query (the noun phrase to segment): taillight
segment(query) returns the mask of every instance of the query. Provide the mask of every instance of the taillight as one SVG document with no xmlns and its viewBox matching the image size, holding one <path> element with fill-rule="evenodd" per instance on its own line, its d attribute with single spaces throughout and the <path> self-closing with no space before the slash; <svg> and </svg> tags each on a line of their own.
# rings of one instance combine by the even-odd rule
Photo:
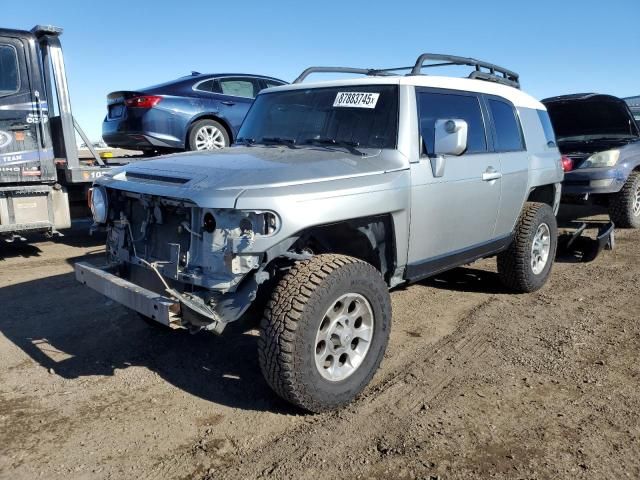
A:
<svg viewBox="0 0 640 480">
<path fill-rule="evenodd" d="M 136 96 L 138 97 L 133 97 L 125 100 L 125 104 L 129 107 L 138 108 L 151 108 L 157 105 L 163 98 L 159 96 Z"/>
<path fill-rule="evenodd" d="M 574 166 L 573 161 L 572 159 L 566 156 L 562 156 L 561 159 L 562 167 L 564 172 L 568 172 L 572 170 Z"/>
</svg>

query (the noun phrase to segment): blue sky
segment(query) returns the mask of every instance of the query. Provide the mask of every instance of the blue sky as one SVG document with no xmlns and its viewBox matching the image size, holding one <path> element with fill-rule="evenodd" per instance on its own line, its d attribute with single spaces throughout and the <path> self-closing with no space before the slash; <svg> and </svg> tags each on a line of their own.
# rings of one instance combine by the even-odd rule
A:
<svg viewBox="0 0 640 480">
<path fill-rule="evenodd" d="M 539 98 L 558 94 L 593 91 L 623 96 L 640 95 L 640 0 L 580 1 L 571 0 L 501 1 L 340 1 L 326 0 L 319 2 L 291 1 L 170 1 L 110 0 L 98 1 L 29 0 L 29 4 L 4 0 L 0 26 L 29 30 L 34 24 L 53 24 L 64 28 L 63 42 L 74 114 L 93 140 L 99 138 L 107 93 L 115 90 L 140 88 L 188 74 L 192 70 L 204 72 L 238 72 L 267 74 L 290 81 L 307 66 L 321 64 L 372 67 L 408 65 L 422 52 L 445 53 L 474 57 L 504 66 L 520 73 L 523 90 Z"/>
</svg>

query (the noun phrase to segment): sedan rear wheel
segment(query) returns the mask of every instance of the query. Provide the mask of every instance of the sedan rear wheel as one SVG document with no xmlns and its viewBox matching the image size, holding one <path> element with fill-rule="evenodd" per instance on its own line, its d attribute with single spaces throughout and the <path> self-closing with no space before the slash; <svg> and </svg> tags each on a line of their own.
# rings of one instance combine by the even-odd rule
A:
<svg viewBox="0 0 640 480">
<path fill-rule="evenodd" d="M 193 151 L 215 150 L 227 147 L 230 143 L 228 134 L 225 128 L 219 123 L 213 120 L 206 119 L 197 122 L 191 127 L 189 138 L 189 149 Z"/>
</svg>

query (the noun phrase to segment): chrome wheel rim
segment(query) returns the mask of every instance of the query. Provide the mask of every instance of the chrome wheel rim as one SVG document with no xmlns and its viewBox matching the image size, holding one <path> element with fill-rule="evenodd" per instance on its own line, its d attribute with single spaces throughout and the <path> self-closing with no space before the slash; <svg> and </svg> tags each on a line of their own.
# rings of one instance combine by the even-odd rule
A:
<svg viewBox="0 0 640 480">
<path fill-rule="evenodd" d="M 633 212 L 634 216 L 639 216 L 640 214 L 640 185 L 637 186 L 635 193 L 633 207 Z"/>
<path fill-rule="evenodd" d="M 531 253 L 531 267 L 534 274 L 537 275 L 543 271 L 548 261 L 551 245 L 551 237 L 550 230 L 547 224 L 543 223 L 539 225 L 539 226 L 534 237 Z"/>
<path fill-rule="evenodd" d="M 206 125 L 199 128 L 195 136 L 195 146 L 196 150 L 213 150 L 222 148 L 226 146 L 224 136 L 220 129 L 211 125 Z"/>
<path fill-rule="evenodd" d="M 374 329 L 374 318 L 373 311 L 369 302 L 364 296 L 354 293 L 346 293 L 333 302 L 325 314 L 318 329 L 314 346 L 315 362 L 316 368 L 324 379 L 334 382 L 340 381 L 349 377 L 360 367 L 369 351 Z"/>
</svg>

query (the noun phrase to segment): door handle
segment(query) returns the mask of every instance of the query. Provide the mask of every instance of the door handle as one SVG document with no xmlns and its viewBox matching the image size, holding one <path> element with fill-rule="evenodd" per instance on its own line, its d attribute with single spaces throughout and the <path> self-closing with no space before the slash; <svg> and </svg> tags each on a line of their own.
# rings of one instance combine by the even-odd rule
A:
<svg viewBox="0 0 640 480">
<path fill-rule="evenodd" d="M 492 167 L 488 167 L 486 171 L 482 174 L 482 180 L 485 181 L 491 181 L 499 179 L 502 177 L 502 173 L 501 173 L 497 171 Z"/>
<path fill-rule="evenodd" d="M 230 106 L 235 105 L 235 102 L 231 101 L 222 101 L 221 103 L 225 105 Z"/>
</svg>

